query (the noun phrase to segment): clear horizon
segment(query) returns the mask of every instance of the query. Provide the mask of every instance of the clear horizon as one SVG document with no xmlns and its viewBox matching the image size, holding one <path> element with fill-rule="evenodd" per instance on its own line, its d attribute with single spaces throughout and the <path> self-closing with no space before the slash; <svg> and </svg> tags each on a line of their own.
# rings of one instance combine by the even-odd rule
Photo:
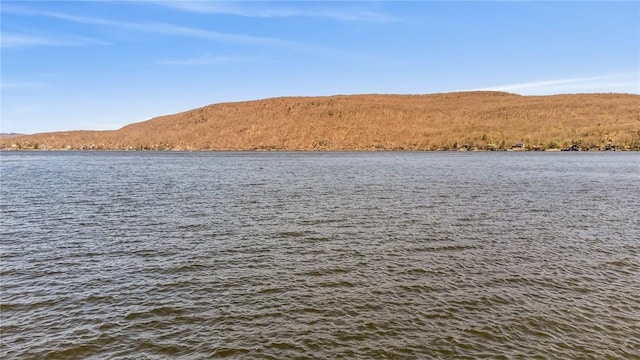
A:
<svg viewBox="0 0 640 360">
<path fill-rule="evenodd" d="M 216 103 L 288 96 L 323 96 L 341 94 L 422 94 L 477 90 L 507 91 L 523 95 L 542 95 L 572 93 L 640 93 L 640 2 L 626 1 L 609 2 L 515 2 L 355 1 L 333 2 L 299 1 L 112 1 L 1 1 L 0 10 L 2 25 L 2 88 L 0 133 L 32 133 L 52 131 L 117 129 L 127 124 Z"/>
</svg>

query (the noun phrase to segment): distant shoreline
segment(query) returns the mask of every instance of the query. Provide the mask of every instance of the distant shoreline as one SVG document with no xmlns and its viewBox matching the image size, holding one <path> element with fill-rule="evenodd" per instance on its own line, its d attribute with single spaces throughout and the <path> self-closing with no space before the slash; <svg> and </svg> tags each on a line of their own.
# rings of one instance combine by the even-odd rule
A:
<svg viewBox="0 0 640 360">
<path fill-rule="evenodd" d="M 578 153 L 592 153 L 601 152 L 605 153 L 620 152 L 638 152 L 638 149 L 623 149 L 611 150 L 597 149 L 581 150 L 559 149 L 523 150 L 502 149 L 500 150 L 457 150 L 453 149 L 429 150 L 393 149 L 375 149 L 371 150 L 341 149 L 306 150 L 286 149 L 246 149 L 242 150 L 234 149 L 194 149 L 190 150 L 184 149 L 164 149 L 160 150 L 144 149 L 34 149 L 0 148 L 0 153 L 5 152 L 82 152 L 90 153 L 93 152 L 121 152 L 134 153 L 138 152 L 155 153 L 250 153 L 284 153 L 288 152 L 293 153 L 329 153 L 333 152 L 338 153 L 373 153 L 377 152 L 382 153 L 484 153 L 558 153 L 563 152 Z"/>
</svg>

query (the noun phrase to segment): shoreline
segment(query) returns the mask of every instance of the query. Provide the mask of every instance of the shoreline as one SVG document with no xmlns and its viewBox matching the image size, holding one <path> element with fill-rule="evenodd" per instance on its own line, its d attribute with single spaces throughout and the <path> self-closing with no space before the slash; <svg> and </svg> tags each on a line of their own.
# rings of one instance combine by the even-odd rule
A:
<svg viewBox="0 0 640 360">
<path fill-rule="evenodd" d="M 262 149 L 258 148 L 250 149 L 186 149 L 182 148 L 152 149 L 120 148 L 107 148 L 103 149 L 75 148 L 40 148 L 36 149 L 32 148 L 0 148 L 0 153 L 5 152 L 170 152 L 181 153 L 196 152 L 211 153 L 218 152 L 223 153 L 240 152 L 279 153 L 291 152 L 298 153 L 328 153 L 332 152 L 345 153 L 349 152 L 360 153 L 387 152 L 407 153 L 412 152 L 437 153 L 447 152 L 452 153 L 504 153 L 553 152 L 553 153 L 560 152 L 588 152 L 592 153 L 599 152 L 638 152 L 640 149 L 592 149 L 572 150 L 567 148 L 541 149 L 534 150 L 504 149 L 493 150 L 481 149 L 466 150 L 456 149 L 437 149 L 433 150 L 429 149 L 310 149 Z"/>
</svg>

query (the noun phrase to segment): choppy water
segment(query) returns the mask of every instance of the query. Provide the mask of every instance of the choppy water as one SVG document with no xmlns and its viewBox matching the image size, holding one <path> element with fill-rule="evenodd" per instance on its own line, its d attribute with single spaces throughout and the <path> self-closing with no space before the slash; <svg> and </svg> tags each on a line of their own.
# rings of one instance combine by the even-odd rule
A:
<svg viewBox="0 0 640 360">
<path fill-rule="evenodd" d="M 1 157 L 0 359 L 88 359 L 220 358 L 367 358 L 640 358 L 640 153 L 144 153 L 2 152 Z"/>
</svg>

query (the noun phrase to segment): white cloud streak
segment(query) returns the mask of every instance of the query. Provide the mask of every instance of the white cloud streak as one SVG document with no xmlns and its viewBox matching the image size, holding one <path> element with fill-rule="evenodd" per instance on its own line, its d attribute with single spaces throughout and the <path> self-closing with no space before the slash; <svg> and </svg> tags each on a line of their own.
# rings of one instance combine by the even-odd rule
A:
<svg viewBox="0 0 640 360">
<path fill-rule="evenodd" d="M 303 48 L 312 48 L 311 46 L 301 43 L 273 38 L 262 37 L 221 32 L 176 25 L 165 23 L 139 23 L 105 19 L 94 17 L 80 16 L 57 12 L 38 12 L 20 9 L 10 8 L 2 11 L 25 16 L 38 16 L 52 18 L 80 24 L 106 26 L 121 29 L 147 33 L 197 38 L 215 41 L 235 43 L 244 43 L 248 44 Z M 18 43 L 14 39 L 13 43 Z"/>
<path fill-rule="evenodd" d="M 95 41 L 84 39 L 57 39 L 49 37 L 29 34 L 23 34 L 11 32 L 2 32 L 0 39 L 1 48 L 20 48 L 40 46 L 82 46 Z"/>
<path fill-rule="evenodd" d="M 258 63 L 269 62 L 264 56 L 216 56 L 208 54 L 198 57 L 179 59 L 164 59 L 156 62 L 161 65 L 226 65 L 244 63 Z"/>
<path fill-rule="evenodd" d="M 2 80 L 0 83 L 0 88 L 4 90 L 11 89 L 23 89 L 44 88 L 50 86 L 44 83 L 38 82 L 20 81 L 16 81 Z"/>
<path fill-rule="evenodd" d="M 203 14 L 221 14 L 245 17 L 272 18 L 273 17 L 297 17 L 322 18 L 342 21 L 365 22 L 388 23 L 399 21 L 397 18 L 379 12 L 348 9 L 341 11 L 335 9 L 319 8 L 293 8 L 289 6 L 282 6 L 283 2 L 279 2 L 277 6 L 273 3 L 269 3 L 261 1 L 252 2 L 247 6 L 241 2 L 233 1 L 197 1 L 183 0 L 173 1 L 149 0 L 145 2 L 182 11 Z"/>
<path fill-rule="evenodd" d="M 628 73 L 623 73 L 586 77 L 582 77 L 537 81 L 527 82 L 496 86 L 479 89 L 480 90 L 500 91 L 513 92 L 525 95 L 538 95 L 563 93 L 602 92 L 617 92 L 640 93 L 640 73 L 636 72 L 630 72 Z"/>
<path fill-rule="evenodd" d="M 183 37 L 238 44 L 254 45 L 268 47 L 273 47 L 328 56 L 341 56 L 345 58 L 371 60 L 371 56 L 346 50 L 340 50 L 317 45 L 275 38 L 229 33 L 159 22 L 133 22 L 107 19 L 98 17 L 74 15 L 67 13 L 51 11 L 37 11 L 22 7 L 4 5 L 1 13 L 23 16 L 46 17 L 79 24 L 108 27 L 123 30 L 150 34 Z M 203 2 L 186 1 L 188 2 L 169 2 L 167 3 L 197 6 L 213 6 L 218 2 L 201 1 Z M 165 3 L 164 1 L 152 0 L 136 0 L 145 3 Z M 289 13 L 283 12 L 277 14 L 284 16 Z M 190 64 L 194 65 L 199 61 L 193 60 Z M 338 16 L 349 17 L 347 13 Z M 176 65 L 181 60 L 173 60 Z M 268 12 L 274 16 L 277 12 Z M 187 58 L 184 64 L 190 63 Z M 165 63 L 171 62 L 170 58 Z"/>
</svg>

